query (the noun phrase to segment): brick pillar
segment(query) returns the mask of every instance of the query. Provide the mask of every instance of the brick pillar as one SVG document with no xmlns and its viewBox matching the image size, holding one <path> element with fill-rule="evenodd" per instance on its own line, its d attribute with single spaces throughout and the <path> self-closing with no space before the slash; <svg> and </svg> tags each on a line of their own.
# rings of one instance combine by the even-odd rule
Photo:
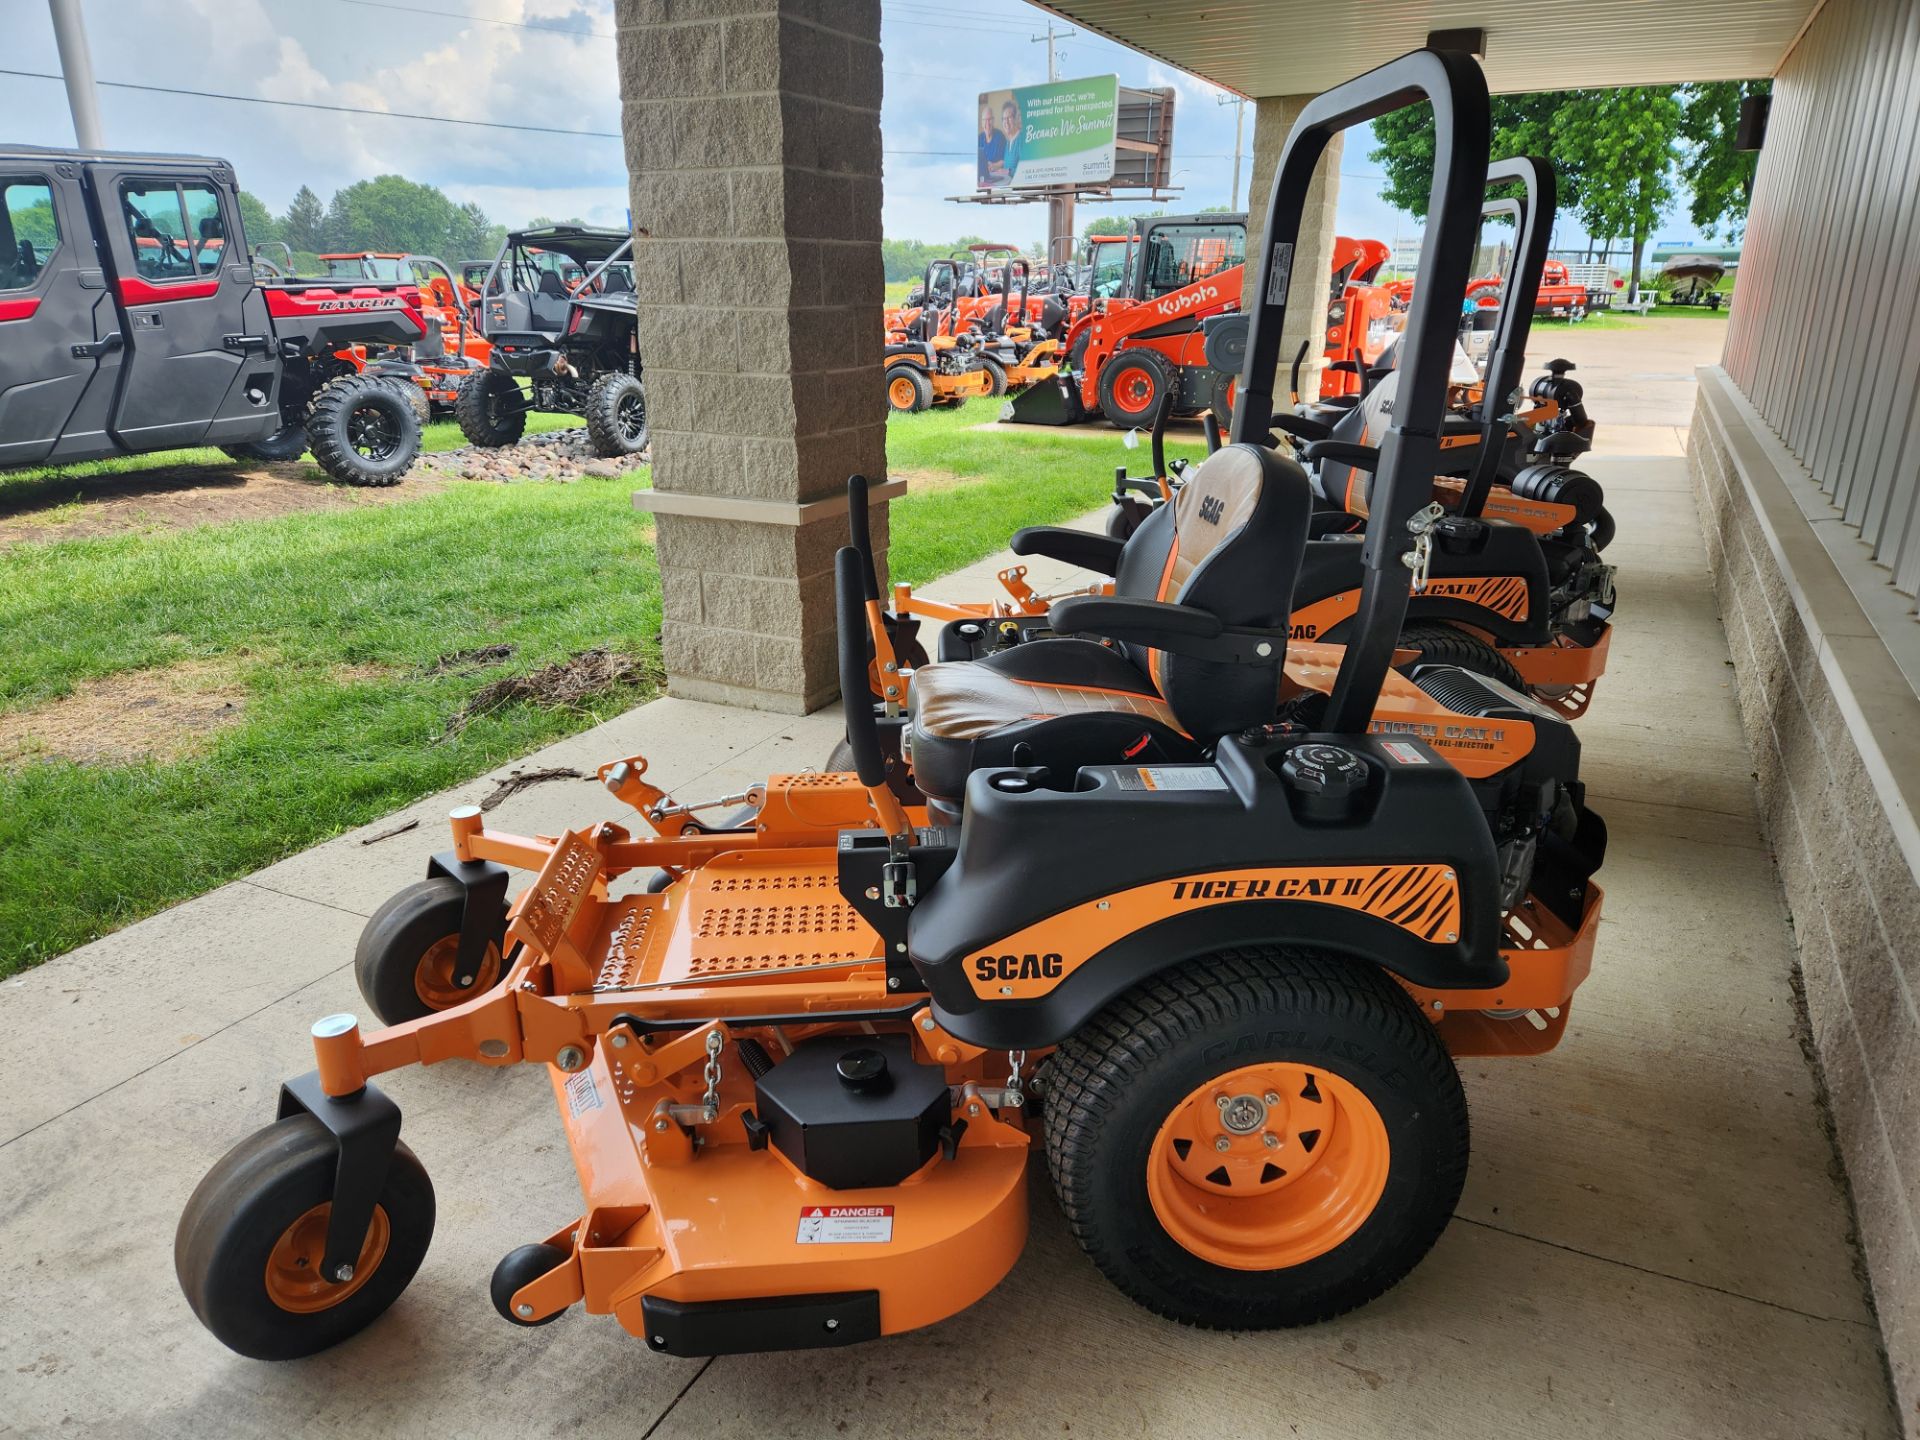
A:
<svg viewBox="0 0 1920 1440">
<path fill-rule="evenodd" d="M 1320 160 L 1303 214 L 1291 278 L 1286 325 L 1283 332 L 1276 400 L 1283 400 L 1294 356 L 1303 340 L 1313 339 L 1301 368 L 1301 398 L 1318 398 L 1320 372 L 1324 363 L 1324 334 L 1333 251 L 1340 165 L 1345 134 L 1335 136 Z M 1257 98 L 1251 183 L 1249 189 L 1249 276 L 1258 273 L 1257 251 L 1273 179 L 1285 141 L 1300 113 L 1313 95 Z"/>
<path fill-rule="evenodd" d="M 624 142 L 631 181 L 639 333 L 652 430 L 652 490 L 635 494 L 635 505 L 654 514 L 664 594 L 663 647 L 671 694 L 794 713 L 818 708 L 836 695 L 831 557 L 846 535 L 844 484 L 850 472 L 885 479 L 882 353 L 880 0 L 617 0 Z M 873 537 L 883 566 L 889 486 L 874 507 Z"/>
</svg>

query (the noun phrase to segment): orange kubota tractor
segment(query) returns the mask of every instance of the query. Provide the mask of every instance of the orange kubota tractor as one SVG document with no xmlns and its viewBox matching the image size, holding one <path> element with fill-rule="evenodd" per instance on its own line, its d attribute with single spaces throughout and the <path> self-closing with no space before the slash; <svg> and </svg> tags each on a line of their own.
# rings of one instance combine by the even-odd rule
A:
<svg viewBox="0 0 1920 1440">
<path fill-rule="evenodd" d="M 1016 423 L 1063 425 L 1077 423 L 1096 411 L 1123 428 L 1150 424 L 1166 388 L 1177 390 L 1176 409 L 1189 414 L 1210 408 L 1220 415 L 1230 414 L 1233 378 L 1240 360 L 1226 336 L 1244 337 L 1244 322 L 1220 328 L 1220 340 L 1210 338 L 1214 321 L 1238 313 L 1245 256 L 1245 214 L 1220 214 L 1154 218 L 1145 222 L 1121 245 L 1106 243 L 1096 247 L 1088 288 L 1090 305 L 1064 338 L 1068 362 L 1055 385 L 1037 385 L 1012 402 L 1003 418 Z"/>
<path fill-rule="evenodd" d="M 1366 369 L 1375 364 L 1397 330 L 1391 323 L 1394 307 L 1389 290 L 1376 283 L 1379 272 L 1390 257 L 1390 247 L 1377 240 L 1336 236 L 1325 336 L 1325 366 L 1322 372 L 1320 394 L 1322 399 L 1362 393 Z"/>
</svg>

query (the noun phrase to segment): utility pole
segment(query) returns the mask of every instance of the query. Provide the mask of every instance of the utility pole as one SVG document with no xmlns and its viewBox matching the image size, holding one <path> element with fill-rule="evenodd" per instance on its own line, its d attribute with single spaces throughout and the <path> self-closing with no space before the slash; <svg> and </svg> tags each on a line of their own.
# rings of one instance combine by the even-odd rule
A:
<svg viewBox="0 0 1920 1440">
<path fill-rule="evenodd" d="M 1236 108 L 1236 129 L 1231 190 L 1228 209 L 1236 212 L 1242 208 L 1239 197 L 1242 164 L 1245 108 L 1247 102 L 1246 97 L 1224 95 L 1216 97 L 1217 105 L 1233 104 Z"/>
<path fill-rule="evenodd" d="M 93 68 L 79 0 L 48 0 L 78 147 L 83 150 L 102 150 L 105 145 Z"/>
<path fill-rule="evenodd" d="M 1063 235 L 1068 241 L 1070 254 L 1074 230 L 1075 194 L 1070 190 L 1052 192 L 1048 199 L 1048 251 L 1051 256 L 1055 240 Z M 1030 36 L 1030 43 L 1045 43 L 1047 47 L 1049 83 L 1059 80 L 1056 40 L 1070 38 L 1078 33 L 1076 29 L 1069 28 L 1056 32 L 1053 17 L 1048 17 L 1046 35 Z"/>
<path fill-rule="evenodd" d="M 1049 16 L 1047 23 L 1047 33 L 1043 36 L 1038 35 L 1030 37 L 1030 43 L 1045 43 L 1048 48 L 1048 77 L 1050 82 L 1059 80 L 1055 47 L 1056 39 L 1070 38 L 1077 34 L 1077 29 L 1069 28 L 1061 31 L 1056 35 L 1053 18 Z"/>
</svg>

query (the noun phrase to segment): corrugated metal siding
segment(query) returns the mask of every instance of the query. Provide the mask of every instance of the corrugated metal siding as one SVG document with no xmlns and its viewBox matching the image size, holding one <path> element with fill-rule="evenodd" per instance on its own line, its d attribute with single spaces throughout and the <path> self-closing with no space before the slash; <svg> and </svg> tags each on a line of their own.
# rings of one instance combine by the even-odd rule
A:
<svg viewBox="0 0 1920 1440">
<path fill-rule="evenodd" d="M 1905 595 L 1920 593 L 1920 5 L 1908 0 L 1830 0 L 1776 76 L 1769 128 L 1760 161 L 1725 352 L 1724 366 L 1778 435 L 1819 481 L 1846 523 L 1858 531 Z"/>
</svg>

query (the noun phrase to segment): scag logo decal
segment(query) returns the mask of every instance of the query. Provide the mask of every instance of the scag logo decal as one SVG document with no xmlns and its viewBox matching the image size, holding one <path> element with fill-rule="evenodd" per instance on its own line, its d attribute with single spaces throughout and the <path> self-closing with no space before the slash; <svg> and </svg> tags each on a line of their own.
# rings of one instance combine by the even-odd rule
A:
<svg viewBox="0 0 1920 1440">
<path fill-rule="evenodd" d="M 1357 895 L 1363 888 L 1363 876 L 1351 875 L 1310 875 L 1224 880 L 1175 881 L 1172 898 L 1177 901 L 1198 902 L 1244 899 L 1248 900 L 1267 899 L 1322 898 Z"/>
<path fill-rule="evenodd" d="M 1209 524 L 1218 525 L 1224 514 L 1224 500 L 1217 496 L 1207 496 L 1202 499 L 1198 511 L 1199 518 Z"/>
<path fill-rule="evenodd" d="M 1063 974 L 1063 959 L 1060 953 L 1050 952 L 1043 954 L 1030 953 L 1022 955 L 1009 954 L 980 956 L 973 962 L 976 978 L 983 982 L 1048 979 L 1057 979 Z"/>
</svg>

